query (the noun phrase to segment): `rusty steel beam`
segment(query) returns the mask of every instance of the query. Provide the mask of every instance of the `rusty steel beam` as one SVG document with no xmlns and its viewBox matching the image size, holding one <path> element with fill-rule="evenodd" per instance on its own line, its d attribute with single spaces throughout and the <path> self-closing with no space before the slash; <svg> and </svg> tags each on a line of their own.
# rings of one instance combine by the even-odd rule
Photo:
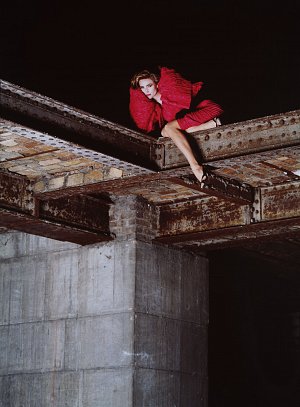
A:
<svg viewBox="0 0 300 407">
<path fill-rule="evenodd" d="M 165 237 L 175 235 L 181 235 L 184 233 L 191 233 L 240 225 L 250 224 L 251 218 L 251 212 L 250 205 L 241 205 L 236 203 L 215 198 L 216 197 L 204 197 L 192 201 L 188 201 L 171 204 L 165 204 L 160 206 L 159 211 L 159 227 L 158 236 Z"/>
<path fill-rule="evenodd" d="M 239 182 L 239 181 L 218 175 L 210 171 L 206 173 L 207 177 L 202 188 L 198 181 L 193 175 L 189 175 L 180 177 L 176 177 L 166 178 L 172 183 L 178 184 L 186 187 L 192 189 L 200 191 L 205 193 L 210 196 L 214 196 L 237 203 L 242 205 L 248 203 L 252 203 L 254 196 L 254 188 L 248 184 Z"/>
<path fill-rule="evenodd" d="M 5 81 L 1 81 L 1 105 L 5 116 L 6 112 L 13 112 L 19 115 L 19 122 L 23 124 L 30 122 L 30 126 L 61 138 L 66 141 L 72 141 L 80 145 L 142 167 L 152 170 L 161 170 L 171 168 L 187 166 L 187 161 L 171 140 L 163 138 L 155 139 L 142 133 L 126 128 L 77 109 Z M 200 157 L 202 162 L 208 162 L 296 145 L 300 144 L 300 109 L 289 112 L 222 126 L 216 128 L 194 133 L 186 136 L 191 140 L 196 155 Z"/>
<path fill-rule="evenodd" d="M 254 242 L 258 243 L 261 241 L 272 240 L 276 238 L 299 236 L 300 232 L 300 217 L 296 218 L 286 219 L 236 226 L 204 231 L 200 231 L 192 233 L 186 233 L 169 236 L 159 236 L 154 239 L 154 241 L 164 244 L 171 244 L 182 248 L 191 249 L 196 248 L 205 250 L 220 249 L 242 245 L 248 242 Z"/>
<path fill-rule="evenodd" d="M 1 79 L 0 94 L 0 105 L 2 108 L 2 117 L 50 134 L 65 141 L 70 141 L 85 147 L 99 152 L 132 164 L 151 169 L 156 168 L 155 159 L 151 160 L 152 155 L 159 155 L 159 146 L 153 147 L 153 143 L 156 143 L 154 138 L 149 136 L 127 128 L 57 101 L 48 97 L 41 95 Z"/>
<path fill-rule="evenodd" d="M 65 235 L 71 236 L 71 231 L 73 228 L 76 236 L 83 238 L 85 233 L 87 234 L 87 242 L 100 241 L 110 239 L 109 224 L 109 208 L 110 202 L 105 202 L 91 197 L 79 196 L 46 201 L 41 202 L 32 195 L 32 183 L 24 177 L 4 172 L 0 172 L 0 227 L 7 227 L 23 231 L 34 234 L 40 234 L 45 233 L 45 236 L 51 237 L 52 231 L 54 240 L 59 236 L 58 230 L 64 231 L 63 236 L 66 241 Z M 49 232 L 45 231 L 49 226 Z"/>
<path fill-rule="evenodd" d="M 285 217 L 291 218 L 300 216 L 300 181 L 295 181 L 297 182 L 292 182 L 281 185 L 277 185 L 272 187 L 267 187 L 261 188 L 260 204 L 261 206 L 261 220 L 266 221 L 278 219 Z"/>
<path fill-rule="evenodd" d="M 159 225 L 158 237 L 169 239 L 179 239 L 184 235 L 199 233 L 208 230 L 215 230 L 240 225 L 246 226 L 251 223 L 265 223 L 272 220 L 295 219 L 300 217 L 300 182 L 292 182 L 281 186 L 267 187 L 254 189 L 254 193 L 252 205 L 236 206 L 232 203 L 211 198 L 203 198 L 197 202 L 197 201 L 165 205 L 160 206 Z"/>
<path fill-rule="evenodd" d="M 107 235 L 79 229 L 77 228 L 44 220 L 43 221 L 35 217 L 21 213 L 9 211 L 5 209 L 0 208 L 0 226 L 6 228 L 49 238 L 61 241 L 66 241 L 82 245 L 86 245 L 106 241 L 112 240 L 111 236 Z"/>
<path fill-rule="evenodd" d="M 88 196 L 79 195 L 74 197 L 69 197 L 38 202 L 38 215 L 39 219 L 76 227 L 76 228 L 109 235 L 109 211 L 110 203 L 108 202 Z"/>
<path fill-rule="evenodd" d="M 32 214 L 34 211 L 34 200 L 31 192 L 32 190 L 32 185 L 30 181 L 26 177 L 14 174 L 8 172 L 0 171 L 0 206 L 8 208 L 18 209 L 25 213 Z"/>
<path fill-rule="evenodd" d="M 194 133 L 187 136 L 190 140 L 194 150 L 202 162 L 210 162 L 240 156 L 267 151 L 300 144 L 300 110 L 297 110 L 289 112 L 265 117 L 222 126 L 215 128 Z M 156 155 L 160 157 L 159 165 L 161 169 L 167 169 L 187 165 L 186 159 L 170 139 L 160 138 L 159 141 L 164 147 L 164 154 L 161 154 L 161 145 Z"/>
</svg>

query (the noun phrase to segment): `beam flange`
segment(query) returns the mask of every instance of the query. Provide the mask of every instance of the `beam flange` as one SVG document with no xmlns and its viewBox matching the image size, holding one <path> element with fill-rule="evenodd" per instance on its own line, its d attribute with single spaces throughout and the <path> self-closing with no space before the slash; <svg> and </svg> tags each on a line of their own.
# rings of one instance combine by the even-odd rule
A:
<svg viewBox="0 0 300 407">
<path fill-rule="evenodd" d="M 211 129 L 193 133 L 189 136 L 194 149 L 200 157 L 202 162 L 211 162 L 234 157 L 263 152 L 290 146 L 295 146 L 300 144 L 300 110 L 297 110 L 289 112 L 265 117 L 232 124 L 226 125 Z M 160 164 L 161 169 L 167 169 L 182 166 L 187 164 L 186 159 L 176 146 L 169 139 L 163 138 L 158 139 L 164 145 L 164 152 Z"/>
<path fill-rule="evenodd" d="M 227 201 L 217 200 L 214 198 L 202 198 L 197 201 L 166 205 L 160 206 L 160 227 L 157 237 L 168 242 L 180 240 L 182 237 L 185 240 L 193 240 L 194 233 L 199 233 L 210 230 L 227 229 L 233 226 L 246 226 L 252 223 L 266 223 L 272 220 L 297 219 L 300 217 L 300 182 L 291 182 L 290 184 L 286 184 L 279 186 L 260 188 L 255 189 L 254 200 L 252 205 L 238 205 Z"/>
<path fill-rule="evenodd" d="M 29 122 L 36 129 L 54 135 L 66 141 L 74 142 L 84 147 L 92 149 L 124 161 L 144 167 L 153 167 L 156 161 L 150 162 L 150 158 L 153 152 L 152 145 L 156 141 L 153 137 L 134 131 L 68 105 L 13 84 L 7 81 L 1 80 L 0 93 L 1 93 L 0 104 L 2 108 L 2 115 L 11 120 L 12 115 L 14 120 L 27 126 Z"/>
<path fill-rule="evenodd" d="M 297 218 L 285 219 L 239 226 L 196 232 L 170 236 L 159 236 L 154 239 L 154 241 L 165 244 L 170 244 L 188 249 L 198 248 L 205 250 L 226 248 L 244 244 L 252 241 L 257 243 L 260 241 L 271 240 L 277 237 L 287 237 L 298 236 L 300 233 L 300 217 Z"/>
<path fill-rule="evenodd" d="M 6 209 L 0 208 L 0 226 L 9 229 L 18 230 L 23 232 L 45 237 L 61 241 L 67 241 L 82 245 L 86 245 L 106 241 L 112 240 L 111 236 L 84 230 L 73 227 L 44 220 L 28 215 L 21 213 L 10 211 Z"/>
</svg>

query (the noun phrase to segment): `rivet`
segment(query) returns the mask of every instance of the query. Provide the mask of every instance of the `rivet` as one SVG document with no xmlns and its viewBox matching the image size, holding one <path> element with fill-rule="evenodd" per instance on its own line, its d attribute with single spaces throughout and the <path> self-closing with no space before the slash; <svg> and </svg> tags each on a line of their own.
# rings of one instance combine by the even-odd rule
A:
<svg viewBox="0 0 300 407">
<path fill-rule="evenodd" d="M 280 125 L 283 125 L 285 122 L 282 118 L 279 122 Z"/>
<path fill-rule="evenodd" d="M 283 133 L 281 135 L 282 137 L 286 137 L 284 136 L 287 134 Z"/>
<path fill-rule="evenodd" d="M 206 135 L 205 137 L 205 141 L 208 141 L 209 139 L 209 135 Z"/>
<path fill-rule="evenodd" d="M 217 136 L 218 139 L 221 138 L 221 133 L 218 133 Z"/>
</svg>

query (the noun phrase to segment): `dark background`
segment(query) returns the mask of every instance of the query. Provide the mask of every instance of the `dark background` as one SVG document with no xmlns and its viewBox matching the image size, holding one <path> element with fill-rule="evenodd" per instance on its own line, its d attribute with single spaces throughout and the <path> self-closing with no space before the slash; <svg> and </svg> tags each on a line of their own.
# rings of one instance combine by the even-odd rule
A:
<svg viewBox="0 0 300 407">
<path fill-rule="evenodd" d="M 1 39 L 0 60 L 1 78 L 117 123 L 134 128 L 128 113 L 128 89 L 130 78 L 135 72 L 145 68 L 157 69 L 158 65 L 173 67 L 191 81 L 205 81 L 212 99 L 222 104 L 225 111 L 221 122 L 226 124 L 299 109 L 300 69 L 300 1 L 283 1 L 278 4 L 264 1 L 256 2 L 189 0 L 179 2 L 162 0 L 141 1 L 133 0 L 121 2 L 98 0 L 97 7 L 88 2 L 74 3 L 36 1 L 10 1 L 1 5 Z M 210 293 L 211 298 L 209 351 L 210 407 L 298 406 L 300 397 L 296 382 L 299 378 L 299 344 L 295 345 L 296 334 L 291 333 L 292 318 L 299 320 L 299 301 L 291 302 L 291 298 L 299 298 L 299 278 L 296 284 L 279 278 L 272 265 L 226 252 L 211 254 Z"/>
<path fill-rule="evenodd" d="M 179 2 L 163 0 L 142 1 L 132 0 L 122 2 L 108 1 L 72 3 L 54 0 L 49 2 L 37 1 L 11 1 L 1 5 L 2 31 L 1 58 L 1 77 L 9 81 L 92 113 L 104 118 L 129 127 L 133 126 L 128 113 L 128 86 L 131 76 L 137 71 L 144 68 L 156 69 L 160 64 L 175 68 L 192 81 L 204 81 L 208 88 L 210 98 L 222 104 L 225 111 L 222 121 L 226 124 L 299 109 L 300 59 L 299 1 L 283 1 L 277 5 L 267 1 L 234 1 L 187 0 Z"/>
</svg>

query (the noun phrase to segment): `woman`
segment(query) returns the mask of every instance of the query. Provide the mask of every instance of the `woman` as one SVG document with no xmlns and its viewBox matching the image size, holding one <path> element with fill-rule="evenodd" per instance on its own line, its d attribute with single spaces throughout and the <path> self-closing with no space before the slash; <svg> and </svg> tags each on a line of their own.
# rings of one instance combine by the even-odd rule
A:
<svg viewBox="0 0 300 407">
<path fill-rule="evenodd" d="M 147 70 L 135 74 L 131 80 L 129 109 L 132 117 L 138 128 L 148 133 L 158 129 L 161 130 L 161 136 L 171 138 L 176 145 L 184 155 L 188 161 L 195 176 L 201 183 L 204 177 L 203 168 L 198 162 L 184 133 L 188 133 L 215 127 L 220 124 L 219 117 L 223 112 L 220 106 L 212 101 L 207 99 L 194 103 L 198 98 L 198 93 L 203 85 L 203 82 L 192 83 L 184 78 L 173 69 L 161 67 L 159 76 Z"/>
</svg>

